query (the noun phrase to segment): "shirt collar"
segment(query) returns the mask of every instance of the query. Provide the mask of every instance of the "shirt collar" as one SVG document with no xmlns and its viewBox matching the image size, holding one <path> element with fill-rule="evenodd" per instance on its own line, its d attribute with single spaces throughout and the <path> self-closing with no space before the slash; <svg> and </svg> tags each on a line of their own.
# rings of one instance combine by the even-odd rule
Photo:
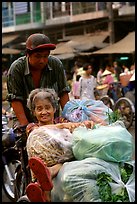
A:
<svg viewBox="0 0 137 204">
<path fill-rule="evenodd" d="M 27 75 L 30 74 L 29 66 L 28 57 L 26 57 L 26 62 L 25 69 L 25 73 L 23 74 Z M 47 65 L 47 69 L 52 70 L 52 68 L 48 63 Z M 46 68 L 46 67 L 45 66 L 45 68 Z"/>
</svg>

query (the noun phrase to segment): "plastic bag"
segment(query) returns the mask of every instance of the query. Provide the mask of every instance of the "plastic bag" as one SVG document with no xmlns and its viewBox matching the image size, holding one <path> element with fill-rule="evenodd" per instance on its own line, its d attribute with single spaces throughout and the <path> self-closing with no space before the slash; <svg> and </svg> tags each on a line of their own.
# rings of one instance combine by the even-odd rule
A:
<svg viewBox="0 0 137 204">
<path fill-rule="evenodd" d="M 87 120 L 91 120 L 95 122 L 96 123 L 108 124 L 108 117 L 107 113 L 109 113 L 113 112 L 110 108 L 105 105 L 102 101 L 98 100 L 94 100 L 90 99 L 91 100 L 87 100 L 73 99 L 75 100 L 71 100 L 66 103 L 62 112 L 62 116 L 72 122 L 81 122 Z"/>
<path fill-rule="evenodd" d="M 73 153 L 76 159 L 81 160 L 88 157 L 96 157 L 102 159 L 106 161 L 119 162 L 125 162 L 131 160 L 134 152 L 134 145 L 133 138 L 132 136 L 124 126 L 122 121 L 118 121 L 114 123 L 106 126 L 99 125 L 101 126 L 96 126 L 96 129 L 88 129 L 85 127 L 80 127 L 76 128 L 73 132 L 73 142 L 72 147 Z"/>
<path fill-rule="evenodd" d="M 39 157 L 45 162 L 47 166 L 51 166 L 58 163 L 68 161 L 72 159 L 74 157 L 72 151 L 72 135 L 68 129 L 60 129 L 56 127 L 52 127 L 41 126 L 41 127 L 34 129 L 30 134 L 27 140 L 27 147 L 28 157 L 37 156 Z"/>
<path fill-rule="evenodd" d="M 78 161 L 67 162 L 63 164 L 63 165 L 55 179 L 53 180 L 54 184 L 54 187 L 52 191 L 51 190 L 52 201 L 59 202 L 102 202 L 99 196 L 98 187 L 96 184 L 97 175 L 100 173 L 104 172 L 110 175 L 113 180 L 110 184 L 112 190 L 112 194 L 122 190 L 124 187 L 127 190 L 130 202 L 134 202 L 135 200 L 135 162 L 133 161 L 128 162 L 132 167 L 133 165 L 133 171 L 127 183 L 125 185 L 123 182 L 121 178 L 120 168 L 118 163 L 111 162 L 107 162 L 103 160 L 96 158 L 86 158 L 86 159 Z"/>
</svg>

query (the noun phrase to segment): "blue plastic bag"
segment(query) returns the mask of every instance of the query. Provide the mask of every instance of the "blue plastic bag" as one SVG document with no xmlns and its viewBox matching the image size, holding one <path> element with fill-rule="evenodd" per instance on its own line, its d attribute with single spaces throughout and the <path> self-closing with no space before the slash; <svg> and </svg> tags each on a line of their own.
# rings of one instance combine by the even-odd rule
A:
<svg viewBox="0 0 137 204">
<path fill-rule="evenodd" d="M 108 114 L 106 113 L 112 113 L 113 111 L 101 101 L 99 100 L 93 100 L 91 99 L 87 100 L 73 99 L 75 100 L 71 100 L 66 103 L 62 112 L 62 116 L 72 122 L 81 122 L 87 120 L 91 120 L 95 122 L 96 123 L 109 124 L 108 118 Z"/>
</svg>

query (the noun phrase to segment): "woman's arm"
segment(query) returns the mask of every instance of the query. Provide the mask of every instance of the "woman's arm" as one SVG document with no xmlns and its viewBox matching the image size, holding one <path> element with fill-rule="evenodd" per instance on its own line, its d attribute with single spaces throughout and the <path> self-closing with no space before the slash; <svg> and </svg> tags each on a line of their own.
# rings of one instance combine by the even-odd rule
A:
<svg viewBox="0 0 137 204">
<path fill-rule="evenodd" d="M 86 120 L 88 121 L 78 122 L 74 123 L 76 122 L 59 123 L 57 124 L 43 125 L 44 126 L 50 128 L 56 128 L 54 127 L 61 129 L 65 129 L 63 128 L 69 129 L 71 133 L 75 130 L 74 129 L 80 126 L 86 126 L 88 128 L 92 129 L 94 125 L 94 122 L 92 121 Z M 26 129 L 27 137 L 33 129 L 40 127 L 37 123 L 31 123 L 29 124 L 28 124 Z"/>
<path fill-rule="evenodd" d="M 87 120 L 89 121 L 78 122 L 74 123 L 76 122 L 61 123 L 56 124 L 46 125 L 46 127 L 56 127 L 61 129 L 65 128 L 70 130 L 70 132 L 73 132 L 75 128 L 79 127 L 80 126 L 86 126 L 87 128 L 91 128 L 92 129 L 94 125 L 94 122 L 92 121 Z"/>
</svg>

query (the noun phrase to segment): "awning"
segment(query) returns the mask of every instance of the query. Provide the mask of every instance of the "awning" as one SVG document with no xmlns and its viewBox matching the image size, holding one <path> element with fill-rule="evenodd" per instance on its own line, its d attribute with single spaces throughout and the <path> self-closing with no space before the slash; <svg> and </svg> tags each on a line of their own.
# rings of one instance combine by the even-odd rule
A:
<svg viewBox="0 0 137 204">
<path fill-rule="evenodd" d="M 7 36 L 3 36 L 2 39 L 2 46 L 3 46 L 11 42 L 17 38 L 18 38 L 18 35 L 9 35 Z"/>
<path fill-rule="evenodd" d="M 51 54 L 57 56 L 61 59 L 65 59 L 72 58 L 77 55 L 80 53 L 78 52 L 89 50 L 96 47 L 99 48 L 101 48 L 107 46 L 108 44 L 103 42 L 107 37 L 108 36 L 108 32 L 101 32 L 97 33 L 92 33 L 84 35 L 68 36 L 62 40 L 66 41 L 67 39 L 67 42 L 62 42 L 57 44 L 57 46 L 55 50 L 51 51 Z"/>
<path fill-rule="evenodd" d="M 76 57 L 75 56 L 75 50 L 70 46 L 66 43 L 59 43 L 58 45 L 57 43 L 56 49 L 51 51 L 51 55 L 53 55 L 59 58 L 60 59 L 65 60 L 63 59 L 68 59 Z"/>
<path fill-rule="evenodd" d="M 128 35 L 121 40 L 115 43 L 104 48 L 94 52 L 91 53 L 94 54 L 114 54 L 119 53 L 117 54 L 123 53 L 123 54 L 125 53 L 130 54 L 131 52 L 131 54 L 135 52 L 135 32 L 130 32 Z"/>
<path fill-rule="evenodd" d="M 108 44 L 109 43 L 104 43 L 104 41 L 107 37 L 108 36 L 108 32 L 103 33 L 99 32 L 101 33 L 94 34 L 90 34 L 79 36 L 77 36 L 68 42 L 67 43 L 74 48 L 79 52 L 80 51 L 85 51 L 95 48 L 102 48 L 107 46 Z"/>
<path fill-rule="evenodd" d="M 62 60 L 69 59 L 73 59 L 75 56 L 75 54 L 71 53 L 65 53 L 67 54 L 53 55 L 56 57 Z"/>
<path fill-rule="evenodd" d="M 55 55 L 59 54 L 72 53 L 74 52 L 74 49 L 66 43 L 60 43 L 56 45 L 56 49 L 51 51 L 51 54 Z"/>
<path fill-rule="evenodd" d="M 10 48 L 2 48 L 2 54 L 17 54 L 21 53 L 21 50 Z"/>
</svg>

